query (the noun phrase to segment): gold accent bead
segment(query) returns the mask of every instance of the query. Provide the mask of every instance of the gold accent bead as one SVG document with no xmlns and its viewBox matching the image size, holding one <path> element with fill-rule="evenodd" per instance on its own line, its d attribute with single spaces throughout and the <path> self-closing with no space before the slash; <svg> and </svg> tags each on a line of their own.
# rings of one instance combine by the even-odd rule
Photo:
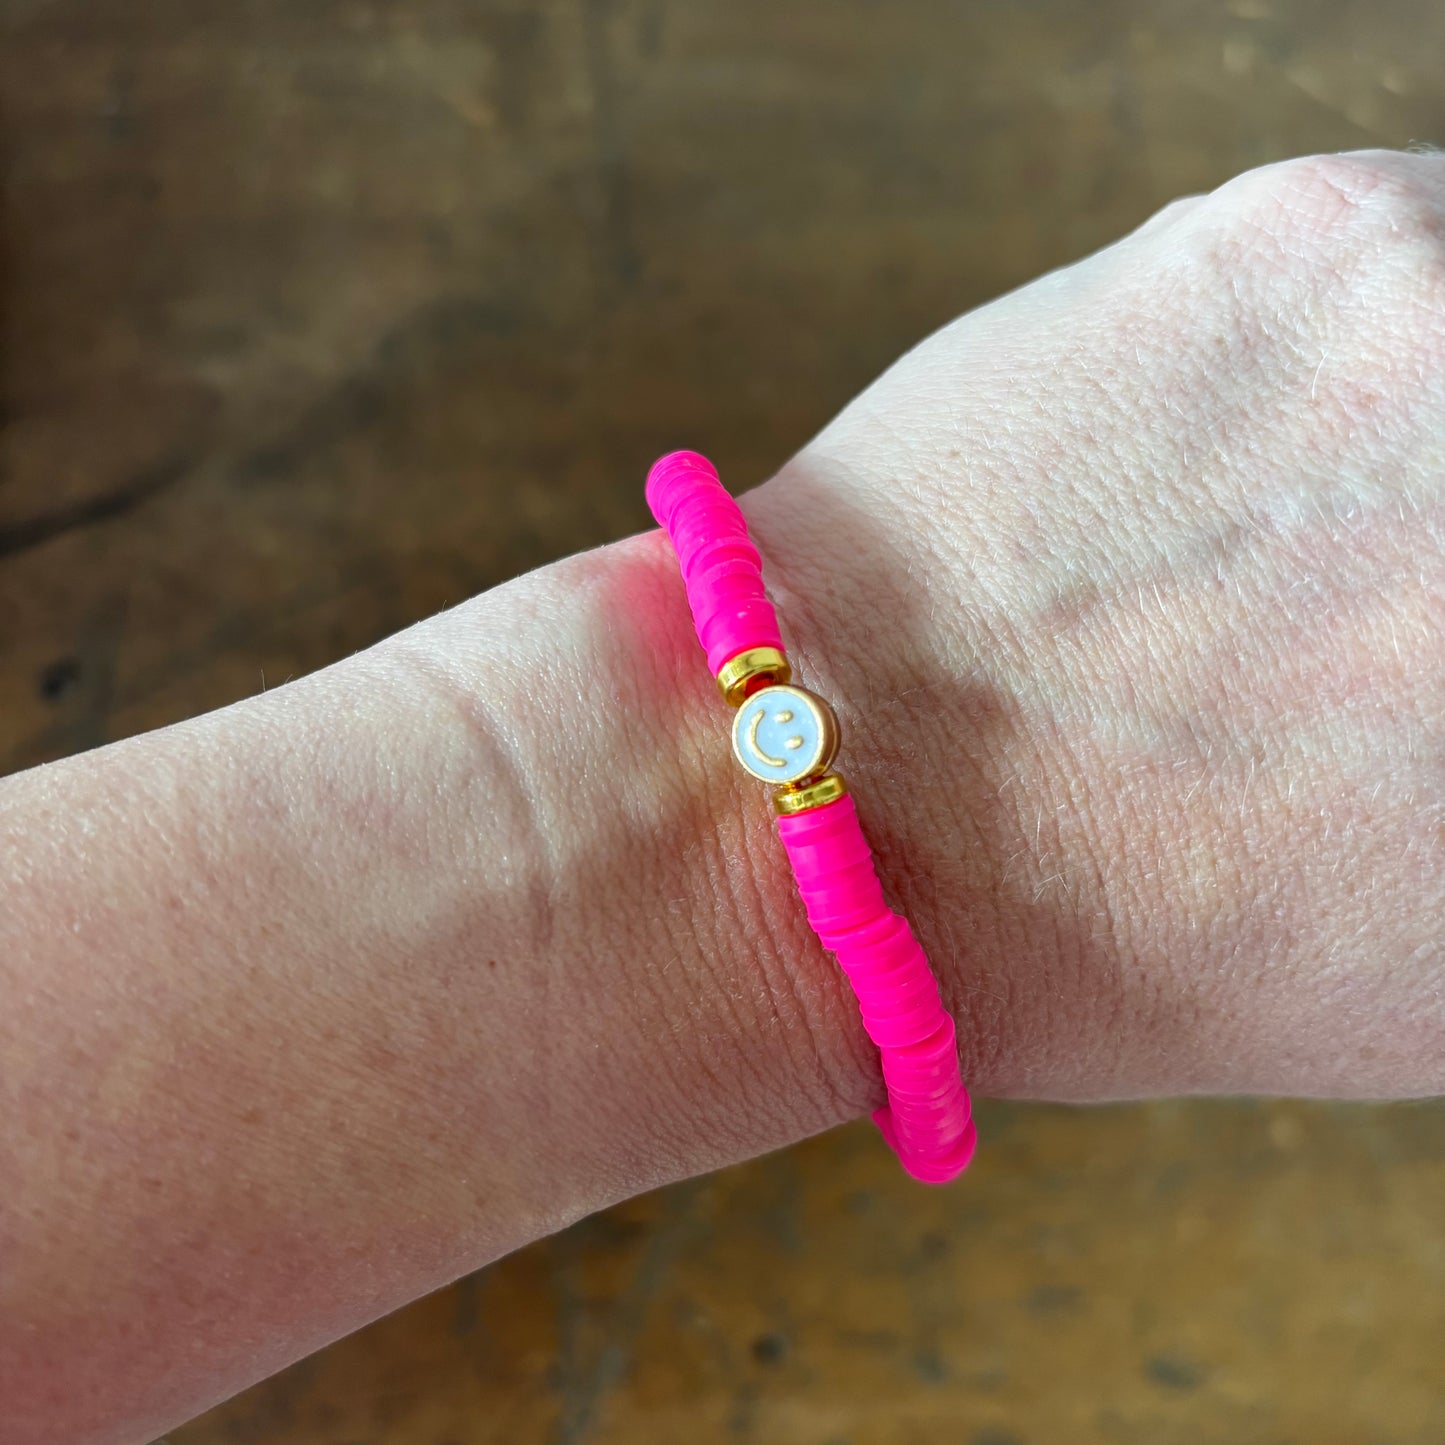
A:
<svg viewBox="0 0 1445 1445">
<path fill-rule="evenodd" d="M 730 659 L 717 674 L 717 684 L 725 700 L 734 707 L 740 706 L 746 699 L 751 685 L 760 680 L 776 684 L 787 684 L 791 678 L 791 668 L 785 654 L 776 648 L 764 647 L 745 651 Z"/>
<path fill-rule="evenodd" d="M 787 816 L 819 807 L 845 796 L 848 791 L 843 778 L 834 771 L 800 784 L 778 789 L 773 798 L 774 811 L 779 815 Z"/>
</svg>

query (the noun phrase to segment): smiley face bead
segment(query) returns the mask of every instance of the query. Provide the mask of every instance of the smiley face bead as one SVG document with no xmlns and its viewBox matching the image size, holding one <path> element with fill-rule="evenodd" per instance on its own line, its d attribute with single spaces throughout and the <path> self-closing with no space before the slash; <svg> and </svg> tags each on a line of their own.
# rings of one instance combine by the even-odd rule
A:
<svg viewBox="0 0 1445 1445">
<path fill-rule="evenodd" d="M 793 685 L 771 685 L 758 690 L 744 701 L 735 715 L 733 730 L 733 750 L 744 770 L 766 782 L 788 786 L 825 771 L 838 751 L 839 731 L 836 717 L 828 704 L 807 690 Z"/>
</svg>

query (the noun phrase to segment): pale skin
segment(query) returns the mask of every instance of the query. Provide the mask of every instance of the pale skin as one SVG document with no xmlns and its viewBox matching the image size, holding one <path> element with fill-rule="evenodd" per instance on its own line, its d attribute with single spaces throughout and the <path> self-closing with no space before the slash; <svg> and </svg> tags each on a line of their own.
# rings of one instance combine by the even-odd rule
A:
<svg viewBox="0 0 1445 1445">
<path fill-rule="evenodd" d="M 806 928 L 758 785 L 738 774 L 666 540 L 651 533 L 532 573 L 312 677 L 200 719 L 0 782 L 0 1392 L 8 1442 L 139 1442 L 400 1303 L 624 1196 L 797 1140 L 878 1104 L 879 1073 L 836 973 Z M 963 1069 L 978 1093 L 1077 1101 L 1206 1091 L 1401 1098 L 1445 1091 L 1445 158 L 1379 152 L 1283 163 L 1171 208 L 1116 246 L 958 321 L 905 357 L 772 480 L 743 497 L 800 678 L 839 705 L 849 775 L 890 896 L 914 921 L 958 1021 Z"/>
</svg>

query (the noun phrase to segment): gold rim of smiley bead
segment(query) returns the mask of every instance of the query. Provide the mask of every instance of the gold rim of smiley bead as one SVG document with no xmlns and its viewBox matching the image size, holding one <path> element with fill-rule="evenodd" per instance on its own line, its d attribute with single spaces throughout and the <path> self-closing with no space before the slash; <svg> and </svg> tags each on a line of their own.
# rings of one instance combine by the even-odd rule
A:
<svg viewBox="0 0 1445 1445">
<path fill-rule="evenodd" d="M 830 768 L 840 740 L 837 716 L 826 701 L 805 689 L 797 688 L 821 713 L 824 757 L 821 766 L 808 776 L 789 783 L 775 784 L 772 802 L 776 814 L 788 816 L 832 803 L 848 793 L 843 777 Z M 724 699 L 736 710 L 763 687 L 793 686 L 791 666 L 782 650 L 768 647 L 748 650 L 729 660 L 717 675 L 717 685 Z"/>
</svg>

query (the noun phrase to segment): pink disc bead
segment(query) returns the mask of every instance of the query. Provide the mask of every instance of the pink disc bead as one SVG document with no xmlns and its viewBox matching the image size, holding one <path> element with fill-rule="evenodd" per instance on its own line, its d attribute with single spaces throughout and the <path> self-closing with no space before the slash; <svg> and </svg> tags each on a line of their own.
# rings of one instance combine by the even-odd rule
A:
<svg viewBox="0 0 1445 1445">
<path fill-rule="evenodd" d="M 664 456 L 651 467 L 646 485 L 646 498 L 653 515 L 669 535 L 677 555 L 697 633 L 714 677 L 730 659 L 751 648 L 783 648 L 775 612 L 763 588 L 760 556 L 750 540 L 741 510 L 720 482 L 710 461 L 695 452 L 677 451 Z"/>
<path fill-rule="evenodd" d="M 880 1051 L 889 1104 L 874 1114 L 875 1122 L 911 1176 L 925 1182 L 944 1183 L 966 1168 L 977 1141 L 970 1100 L 959 1073 L 953 1021 L 942 1005 L 934 975 L 906 920 L 888 908 L 850 795 L 831 803 L 778 819 L 778 827 L 806 905 L 809 920 L 825 946 L 833 952 L 858 997 L 865 1028 Z"/>
</svg>

